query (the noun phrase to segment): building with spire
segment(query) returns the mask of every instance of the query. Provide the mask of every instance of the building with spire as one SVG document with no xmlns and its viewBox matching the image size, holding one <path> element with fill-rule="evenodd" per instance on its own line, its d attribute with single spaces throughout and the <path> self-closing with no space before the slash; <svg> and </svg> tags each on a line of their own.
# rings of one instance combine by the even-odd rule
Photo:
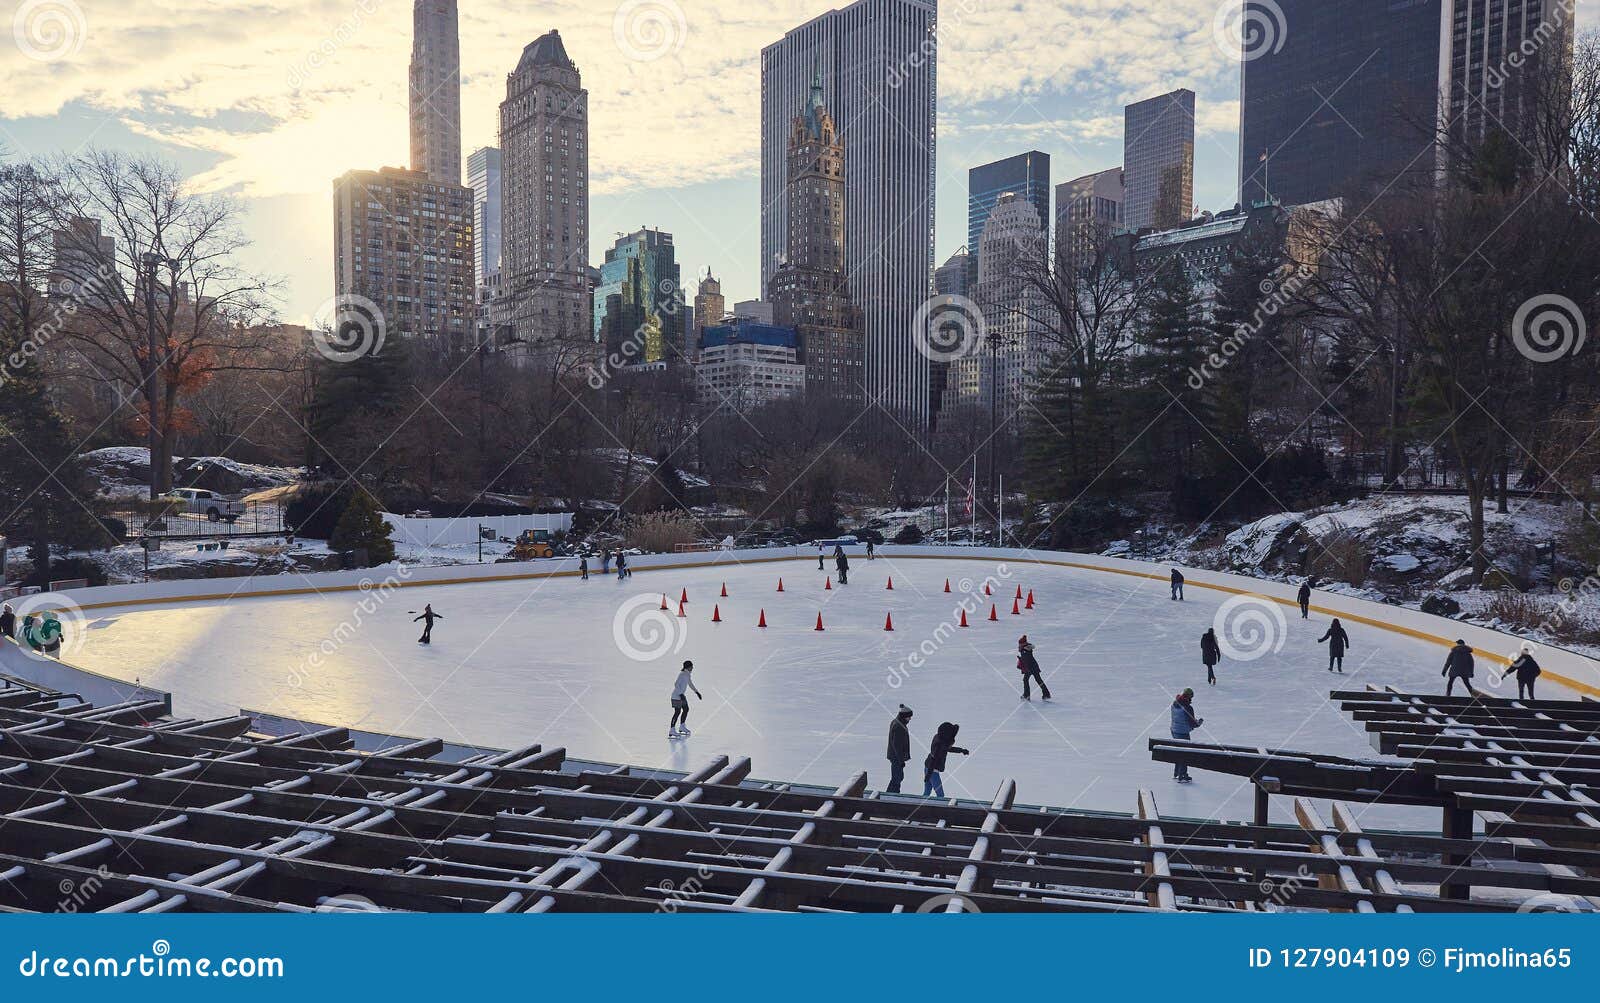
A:
<svg viewBox="0 0 1600 1003">
<path fill-rule="evenodd" d="M 865 401 L 865 357 L 859 314 L 851 300 L 845 265 L 845 151 L 839 130 L 825 101 L 822 74 L 818 69 L 802 111 L 792 119 L 788 143 L 786 200 L 787 236 L 784 260 L 771 279 L 769 293 L 777 325 L 797 330 L 801 362 L 806 366 L 806 389 L 809 396 L 861 406 Z"/>
<path fill-rule="evenodd" d="M 527 46 L 507 81 L 506 98 L 500 106 L 501 174 L 501 281 L 519 354 L 548 355 L 552 352 L 595 350 L 588 263 L 588 139 L 587 92 L 582 88 L 579 70 L 567 53 L 558 31 L 550 31 Z"/>
<path fill-rule="evenodd" d="M 691 351 L 696 358 L 704 343 L 703 333 L 706 328 L 721 325 L 726 309 L 726 302 L 722 292 L 720 281 L 715 278 L 708 269 L 706 274 L 699 282 L 693 304 L 693 326 L 691 334 Z"/>
<path fill-rule="evenodd" d="M 409 75 L 410 163 L 412 171 L 428 174 L 437 183 L 457 185 L 461 182 L 460 65 L 457 0 L 413 0 L 413 44 Z"/>
</svg>

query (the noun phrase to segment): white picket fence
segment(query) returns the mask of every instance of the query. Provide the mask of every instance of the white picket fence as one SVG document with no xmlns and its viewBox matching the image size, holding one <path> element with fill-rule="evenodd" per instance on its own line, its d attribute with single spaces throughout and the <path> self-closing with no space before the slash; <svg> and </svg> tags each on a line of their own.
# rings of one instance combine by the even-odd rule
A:
<svg viewBox="0 0 1600 1003">
<path fill-rule="evenodd" d="M 479 526 L 493 531 L 497 538 L 515 538 L 525 530 L 548 530 L 552 532 L 568 532 L 572 527 L 573 513 L 559 513 L 473 518 L 419 518 L 383 513 L 382 517 L 393 529 L 391 539 L 396 542 L 421 547 L 468 545 L 477 543 Z"/>
</svg>

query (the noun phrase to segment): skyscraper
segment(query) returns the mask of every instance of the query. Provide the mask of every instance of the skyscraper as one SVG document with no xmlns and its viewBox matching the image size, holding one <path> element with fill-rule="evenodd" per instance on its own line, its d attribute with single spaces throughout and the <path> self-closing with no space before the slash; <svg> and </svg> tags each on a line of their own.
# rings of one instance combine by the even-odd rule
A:
<svg viewBox="0 0 1600 1003">
<path fill-rule="evenodd" d="M 1051 220 L 1050 157 L 1040 151 L 1030 151 L 1001 160 L 969 169 L 968 188 L 968 224 L 967 247 L 977 248 L 984 227 L 993 208 L 1003 195 L 1014 194 L 1032 204 L 1041 221 Z M 978 257 L 974 254 L 969 257 L 970 278 L 975 282 Z"/>
<path fill-rule="evenodd" d="M 793 116 L 806 104 L 813 78 L 821 72 L 824 103 L 837 124 L 846 155 L 844 171 L 844 263 L 851 297 L 861 312 L 865 343 L 865 378 L 870 401 L 904 416 L 916 426 L 926 422 L 930 408 L 929 361 L 916 351 L 911 329 L 918 310 L 929 296 L 934 260 L 936 53 L 935 0 L 860 0 L 842 9 L 829 11 L 792 30 L 762 50 L 761 282 L 766 290 L 788 249 L 788 144 Z"/>
<path fill-rule="evenodd" d="M 845 203 L 846 152 L 835 120 L 825 103 L 821 74 L 814 78 L 807 101 L 791 121 L 786 172 L 788 182 L 785 197 L 788 223 L 785 259 L 772 278 L 769 289 L 777 324 L 797 329 L 801 360 L 806 368 L 806 388 L 809 396 L 856 405 L 864 404 L 864 353 L 858 314 L 851 300 L 845 265 L 846 214 Z"/>
<path fill-rule="evenodd" d="M 460 67 L 457 5 L 455 0 L 413 0 L 413 45 L 409 76 L 411 169 L 428 174 L 439 182 L 457 185 L 461 180 Z"/>
<path fill-rule="evenodd" d="M 502 272 L 515 335 L 531 346 L 593 340 L 594 329 L 590 303 L 588 258 L 587 98 L 578 69 L 565 50 L 559 33 L 553 30 L 526 46 L 515 70 L 507 78 L 507 99 L 500 105 L 500 134 L 503 164 L 502 183 Z"/>
<path fill-rule="evenodd" d="M 616 239 L 600 268 L 600 281 L 593 294 L 593 337 L 604 344 L 608 354 L 624 356 L 630 364 L 662 363 L 675 364 L 689 361 L 680 277 L 672 234 L 656 229 L 644 228 Z M 633 348 L 624 350 L 623 345 L 632 342 Z"/>
<path fill-rule="evenodd" d="M 1570 75 L 1575 33 L 1575 0 L 1449 0 L 1440 45 L 1446 57 L 1440 61 L 1439 91 L 1448 134 L 1454 142 L 1474 146 L 1496 128 L 1522 140 L 1532 140 L 1534 106 L 1540 95 L 1535 77 L 1555 65 Z"/>
<path fill-rule="evenodd" d="M 473 218 L 475 243 L 474 270 L 476 286 L 482 287 L 486 285 L 490 276 L 499 274 L 501 267 L 502 193 L 502 157 L 499 148 L 484 147 L 472 152 L 467 161 L 468 185 L 473 190 Z"/>
<path fill-rule="evenodd" d="M 706 276 L 699 281 L 693 305 L 692 335 L 690 348 L 697 358 L 698 353 L 703 344 L 703 332 L 706 328 L 721 325 L 726 306 L 719 279 L 715 279 L 708 269 Z"/>
<path fill-rule="evenodd" d="M 1195 98 L 1194 91 L 1180 89 L 1130 105 L 1125 108 L 1124 160 L 1123 167 L 1126 190 L 1123 215 L 1125 228 L 1134 231 L 1149 227 L 1170 228 L 1190 218 L 1193 199 Z"/>
<path fill-rule="evenodd" d="M 1124 225 L 1124 170 L 1118 167 L 1083 176 L 1056 187 L 1056 258 L 1069 267 L 1080 267 L 1092 261 L 1098 244 L 1118 232 Z"/>
<path fill-rule="evenodd" d="M 418 336 L 436 339 L 455 351 L 469 346 L 474 325 L 472 191 L 457 184 L 436 182 L 429 174 L 387 167 L 379 171 L 349 171 L 334 182 L 336 294 L 361 296 L 374 302 L 382 313 L 385 336 Z"/>
<path fill-rule="evenodd" d="M 1259 45 L 1242 51 L 1240 95 L 1240 204 L 1246 206 L 1273 198 L 1292 206 L 1339 196 L 1349 184 L 1370 181 L 1386 184 L 1408 169 L 1430 174 L 1434 169 L 1434 126 L 1440 66 L 1441 0 L 1375 4 L 1367 0 L 1274 0 L 1270 9 L 1259 0 L 1247 0 L 1246 16 L 1269 17 L 1273 8 L 1282 12 L 1282 28 L 1275 36 L 1278 45 Z"/>
</svg>

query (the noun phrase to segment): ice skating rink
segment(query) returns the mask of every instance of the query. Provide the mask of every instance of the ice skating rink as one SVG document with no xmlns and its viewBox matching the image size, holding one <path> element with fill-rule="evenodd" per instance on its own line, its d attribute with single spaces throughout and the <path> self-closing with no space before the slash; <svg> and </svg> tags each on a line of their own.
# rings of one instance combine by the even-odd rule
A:
<svg viewBox="0 0 1600 1003">
<path fill-rule="evenodd" d="M 1352 642 L 1342 679 L 1326 671 L 1325 615 L 1234 599 L 1222 626 L 1225 653 L 1216 687 L 1207 686 L 1198 640 L 1231 596 L 1191 585 L 1185 602 L 1170 601 L 1167 583 L 1105 572 L 976 559 L 853 559 L 849 584 L 826 590 L 814 558 L 732 566 L 638 571 L 630 580 L 557 578 L 219 601 L 94 611 L 72 660 L 87 669 L 171 691 L 184 715 L 225 715 L 243 708 L 324 723 L 501 747 L 541 742 L 581 758 L 690 770 L 719 753 L 753 757 L 753 776 L 833 786 L 866 769 L 873 789 L 887 783 L 886 726 L 902 701 L 914 710 L 907 792 L 921 793 L 921 759 L 940 721 L 956 721 L 969 756 L 952 756 L 944 781 L 948 795 L 990 800 L 1004 777 L 1018 780 L 1018 802 L 1130 811 L 1138 788 L 1154 788 L 1163 814 L 1248 819 L 1252 792 L 1236 779 L 1200 773 L 1185 787 L 1148 756 L 1147 737 L 1167 737 L 1171 697 L 1186 685 L 1195 688 L 1201 740 L 1359 756 L 1377 754 L 1327 696 L 1330 689 L 1372 684 L 1438 690 L 1445 648 L 1393 632 L 1346 622 Z M 669 695 L 679 664 L 689 657 L 704 701 L 691 700 L 691 739 L 668 741 Z M 1054 700 L 1022 702 L 1014 649 L 1023 632 L 1031 638 Z M 1363 819 L 1373 827 L 1419 821 L 1396 809 L 1374 809 Z M 430 647 L 417 644 L 424 602 L 441 614 Z M 1035 610 L 1009 613 L 1017 586 L 1035 596 Z M 955 627 L 965 597 L 970 627 Z M 1571 696 L 1551 682 L 1541 696 Z M 687 617 L 675 616 L 684 589 Z"/>
</svg>

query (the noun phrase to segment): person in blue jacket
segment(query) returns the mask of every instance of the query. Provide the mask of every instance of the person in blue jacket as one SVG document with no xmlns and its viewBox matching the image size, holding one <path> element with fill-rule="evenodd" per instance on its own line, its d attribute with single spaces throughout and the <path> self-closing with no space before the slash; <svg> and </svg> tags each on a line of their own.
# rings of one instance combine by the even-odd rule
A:
<svg viewBox="0 0 1600 1003">
<path fill-rule="evenodd" d="M 1203 719 L 1196 716 L 1192 704 L 1194 692 L 1191 688 L 1186 688 L 1175 699 L 1170 709 L 1171 719 L 1171 734 L 1174 739 L 1189 741 L 1193 730 L 1203 725 Z M 1174 779 L 1181 783 L 1188 783 L 1192 781 L 1185 763 L 1174 763 Z"/>
<path fill-rule="evenodd" d="M 1185 580 L 1183 575 L 1176 569 L 1172 569 L 1170 575 L 1171 599 L 1177 601 L 1182 601 L 1184 597 L 1183 592 L 1183 588 Z"/>
</svg>

